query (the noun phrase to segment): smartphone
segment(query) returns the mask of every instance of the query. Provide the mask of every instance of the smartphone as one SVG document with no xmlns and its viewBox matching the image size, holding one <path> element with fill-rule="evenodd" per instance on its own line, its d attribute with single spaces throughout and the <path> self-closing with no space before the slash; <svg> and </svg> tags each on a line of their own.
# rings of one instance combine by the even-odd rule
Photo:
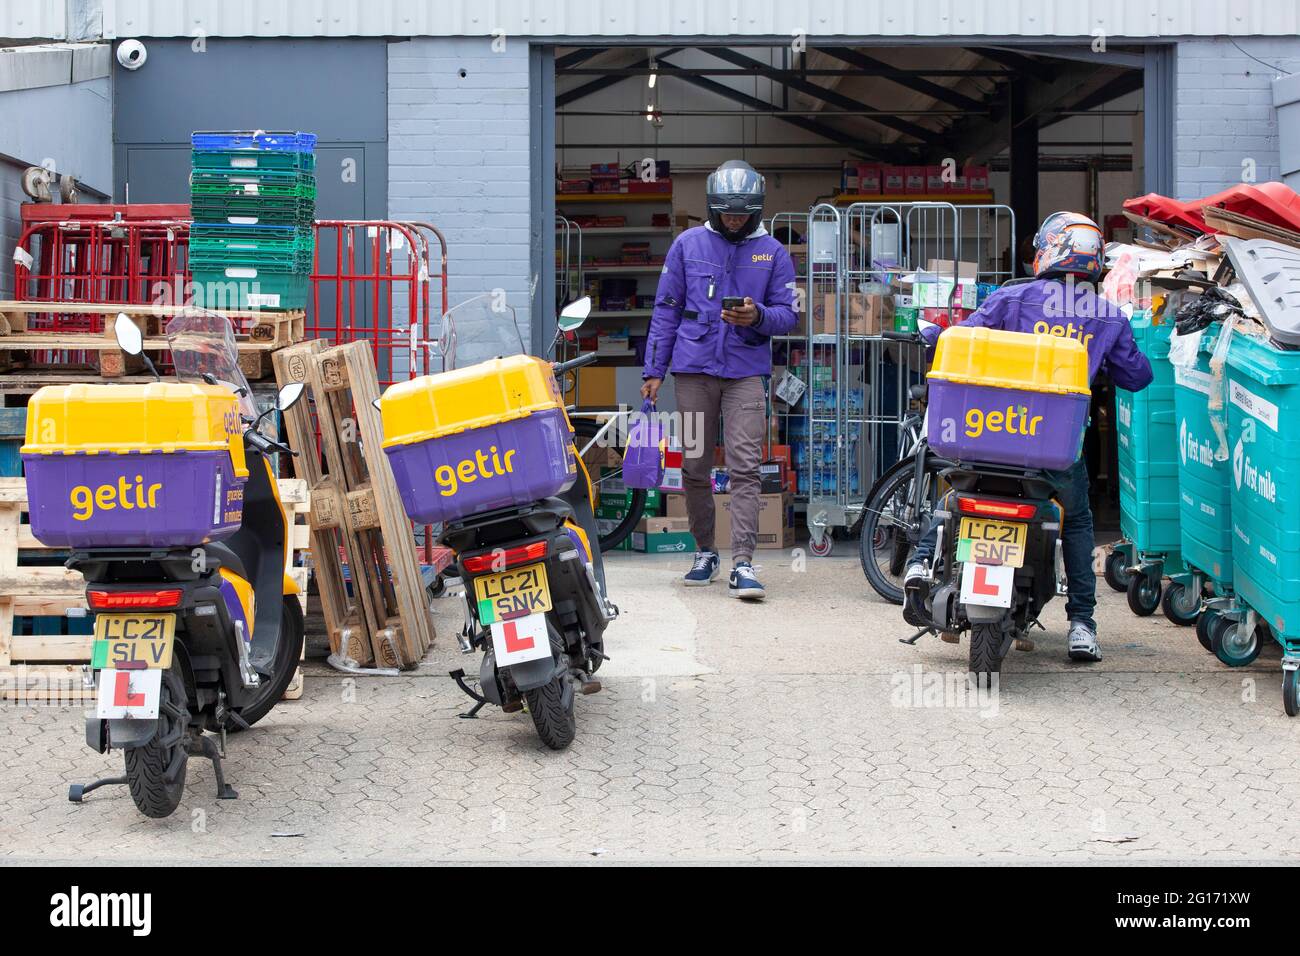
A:
<svg viewBox="0 0 1300 956">
<path fill-rule="evenodd" d="M 744 306 L 744 297 L 734 296 L 723 297 L 722 302 L 722 308 L 726 310 L 738 310 Z"/>
</svg>

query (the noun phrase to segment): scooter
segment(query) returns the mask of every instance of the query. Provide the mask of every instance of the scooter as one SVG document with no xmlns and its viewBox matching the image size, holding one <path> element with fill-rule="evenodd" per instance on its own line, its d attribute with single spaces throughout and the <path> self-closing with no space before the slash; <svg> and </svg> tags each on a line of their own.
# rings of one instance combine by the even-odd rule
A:
<svg viewBox="0 0 1300 956">
<path fill-rule="evenodd" d="M 969 631 L 969 671 L 982 681 L 991 681 L 1011 647 L 1032 651 L 1034 645 L 1028 635 L 1052 597 L 1067 594 L 1060 540 L 1061 508 L 1053 499 L 1054 487 L 1039 471 L 994 465 L 976 464 L 949 467 L 940 473 L 951 489 L 933 516 L 938 529 L 934 559 L 927 570 L 925 590 L 906 594 L 907 621 L 922 629 L 902 642 L 913 645 L 924 635 L 937 632 L 946 642 L 955 643 Z"/>
<path fill-rule="evenodd" d="M 440 542 L 456 553 L 452 570 L 464 584 L 465 622 L 458 639 L 462 653 L 482 652 L 477 681 L 467 679 L 463 668 L 450 672 L 457 685 L 476 703 L 463 717 L 474 718 L 489 702 L 512 714 L 526 709 L 543 744 L 554 750 L 566 749 L 576 736 L 575 697 L 602 690 L 594 676 L 606 658 L 603 635 L 619 610 L 608 598 L 590 478 L 577 452 L 556 377 L 597 359 L 591 352 L 567 362 L 552 363 L 525 355 L 512 310 L 482 295 L 455 308 L 444 317 L 443 351 L 456 371 L 391 387 L 380 400 L 386 446 L 408 514 L 418 523 L 442 520 Z M 536 383 L 532 399 L 547 395 L 546 408 L 509 421 L 479 421 L 471 433 L 491 434 L 492 447 L 460 462 L 455 490 L 428 458 L 408 465 L 396 435 L 404 430 L 403 403 L 451 381 L 450 389 L 429 403 L 450 419 L 456 390 L 469 397 L 485 381 L 496 395 L 501 375 Z M 561 463 L 536 448 L 524 431 L 530 419 L 540 428 L 553 430 Z M 586 297 L 563 309 L 559 318 L 562 332 L 580 327 L 591 308 Z M 520 486 L 515 467 L 530 474 Z M 526 488 L 550 490 L 534 497 Z M 541 486 L 529 483 L 540 474 Z"/>
<path fill-rule="evenodd" d="M 238 798 L 222 772 L 226 733 L 248 729 L 275 707 L 293 677 L 303 646 L 304 624 L 296 583 L 284 572 L 290 555 L 289 529 L 269 460 L 274 453 L 294 453 L 261 431 L 271 412 L 289 409 L 303 394 L 299 383 L 281 389 L 274 408 L 257 415 L 241 371 L 229 319 L 216 313 L 190 310 L 170 320 L 166 331 L 179 382 L 165 384 L 144 352 L 141 331 L 126 315 L 119 315 L 114 329 L 121 351 L 140 358 L 159 381 L 148 385 L 49 386 L 34 395 L 24 450 L 33 534 L 45 543 L 72 548 L 67 567 L 85 575 L 87 605 L 94 617 L 93 659 L 87 670 L 88 685 L 97 687 L 96 706 L 84 724 L 87 744 L 95 753 L 122 750 L 126 774 L 69 787 L 69 800 L 80 804 L 88 793 L 110 784 L 127 784 L 138 811 L 151 818 L 169 817 L 182 799 L 188 757 L 203 756 L 214 762 L 218 800 Z M 40 418 L 53 411 L 57 434 L 53 443 L 40 443 Z M 132 433 L 139 446 L 122 441 L 126 421 L 143 421 Z M 71 454 L 87 444 L 100 446 L 94 455 Z"/>
</svg>

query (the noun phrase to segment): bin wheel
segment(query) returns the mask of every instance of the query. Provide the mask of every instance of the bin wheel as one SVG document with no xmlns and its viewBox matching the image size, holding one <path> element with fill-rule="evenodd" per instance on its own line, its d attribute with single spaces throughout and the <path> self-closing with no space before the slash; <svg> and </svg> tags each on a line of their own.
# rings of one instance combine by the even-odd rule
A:
<svg viewBox="0 0 1300 956">
<path fill-rule="evenodd" d="M 1165 617 L 1171 622 L 1180 626 L 1191 626 L 1196 623 L 1200 606 L 1200 594 L 1180 582 L 1172 582 L 1164 590 L 1161 602 L 1161 609 Z"/>
<path fill-rule="evenodd" d="M 1289 717 L 1294 717 L 1300 714 L 1300 670 L 1288 670 L 1283 672 L 1283 682 L 1282 691 L 1284 710 Z"/>
<path fill-rule="evenodd" d="M 1213 653 L 1211 638 L 1211 632 L 1220 615 L 1216 611 L 1206 610 L 1197 618 L 1195 628 L 1196 635 L 1199 642 L 1207 652 Z"/>
<path fill-rule="evenodd" d="M 1127 591 L 1130 583 L 1131 575 L 1127 568 L 1127 557 L 1124 552 L 1117 550 L 1112 550 L 1106 557 L 1104 565 L 1104 578 L 1107 584 L 1114 590 L 1122 593 Z"/>
<path fill-rule="evenodd" d="M 1211 631 L 1211 643 L 1212 649 L 1218 659 L 1227 666 L 1236 667 L 1246 666 L 1254 662 L 1260 651 L 1260 641 L 1256 629 L 1246 633 L 1240 622 L 1220 617 L 1214 624 Z"/>
<path fill-rule="evenodd" d="M 820 538 L 813 536 L 809 542 L 809 550 L 812 555 L 818 557 L 825 557 L 831 555 L 833 548 L 833 537 L 828 533 L 824 533 Z"/>
<path fill-rule="evenodd" d="M 1152 615 L 1161 602 L 1163 586 L 1159 579 L 1154 580 L 1146 574 L 1137 573 L 1130 576 L 1127 588 L 1127 600 L 1131 611 L 1137 616 L 1144 617 Z"/>
</svg>

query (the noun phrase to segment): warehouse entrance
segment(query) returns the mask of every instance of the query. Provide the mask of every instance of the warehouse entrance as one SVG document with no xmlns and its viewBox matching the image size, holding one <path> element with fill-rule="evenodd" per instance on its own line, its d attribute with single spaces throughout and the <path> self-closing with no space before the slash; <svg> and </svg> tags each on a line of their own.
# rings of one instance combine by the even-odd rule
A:
<svg viewBox="0 0 1300 956">
<path fill-rule="evenodd" d="M 598 365 L 583 371 L 578 400 L 588 406 L 636 402 L 654 292 L 665 253 L 676 234 L 705 220 L 704 178 L 725 159 L 744 158 L 767 177 L 767 225 L 790 249 L 814 311 L 819 298 L 809 260 L 809 209 L 829 207 L 846 214 L 856 204 L 943 203 L 953 207 L 1004 207 L 1014 216 L 1014 241 L 1001 221 L 994 243 L 971 214 L 935 222 L 935 230 L 955 225 L 962 234 L 959 259 L 991 284 L 1022 273 L 1032 256 L 1023 246 L 1045 214 L 1064 208 L 1084 212 L 1101 224 L 1109 240 L 1128 240 L 1133 233 L 1120 208 L 1124 199 L 1163 187 L 1170 175 L 1164 90 L 1147 90 L 1148 79 L 1168 67 L 1159 50 L 1098 44 L 1031 46 L 955 42 L 901 46 L 827 45 L 796 42 L 765 46 L 558 47 L 553 50 L 556 303 L 589 293 L 596 303 L 581 344 L 602 356 Z M 1109 382 L 1100 381 L 1086 446 L 1101 525 L 1115 525 L 1115 459 Z M 862 490 L 899 449 L 894 435 L 858 455 L 836 478 Z M 796 446 L 803 440 L 798 410 L 775 404 L 775 444 Z M 809 364 L 807 334 L 773 344 L 777 370 Z M 834 400 L 881 408 L 881 402 L 839 389 Z M 896 403 L 886 414 L 900 420 L 907 410 Z M 863 387 L 887 387 L 882 377 Z"/>
</svg>

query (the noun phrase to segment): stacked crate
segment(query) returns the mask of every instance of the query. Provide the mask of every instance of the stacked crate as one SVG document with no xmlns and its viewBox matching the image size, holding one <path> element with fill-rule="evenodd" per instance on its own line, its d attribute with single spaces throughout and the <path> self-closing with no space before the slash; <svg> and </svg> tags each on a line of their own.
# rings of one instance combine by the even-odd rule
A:
<svg viewBox="0 0 1300 956">
<path fill-rule="evenodd" d="M 317 136 L 307 133 L 258 133 L 195 133 L 192 137 L 191 216 L 189 263 L 199 302 L 212 308 L 300 311 L 306 307 L 312 264 L 316 190 L 314 149 Z"/>
</svg>

